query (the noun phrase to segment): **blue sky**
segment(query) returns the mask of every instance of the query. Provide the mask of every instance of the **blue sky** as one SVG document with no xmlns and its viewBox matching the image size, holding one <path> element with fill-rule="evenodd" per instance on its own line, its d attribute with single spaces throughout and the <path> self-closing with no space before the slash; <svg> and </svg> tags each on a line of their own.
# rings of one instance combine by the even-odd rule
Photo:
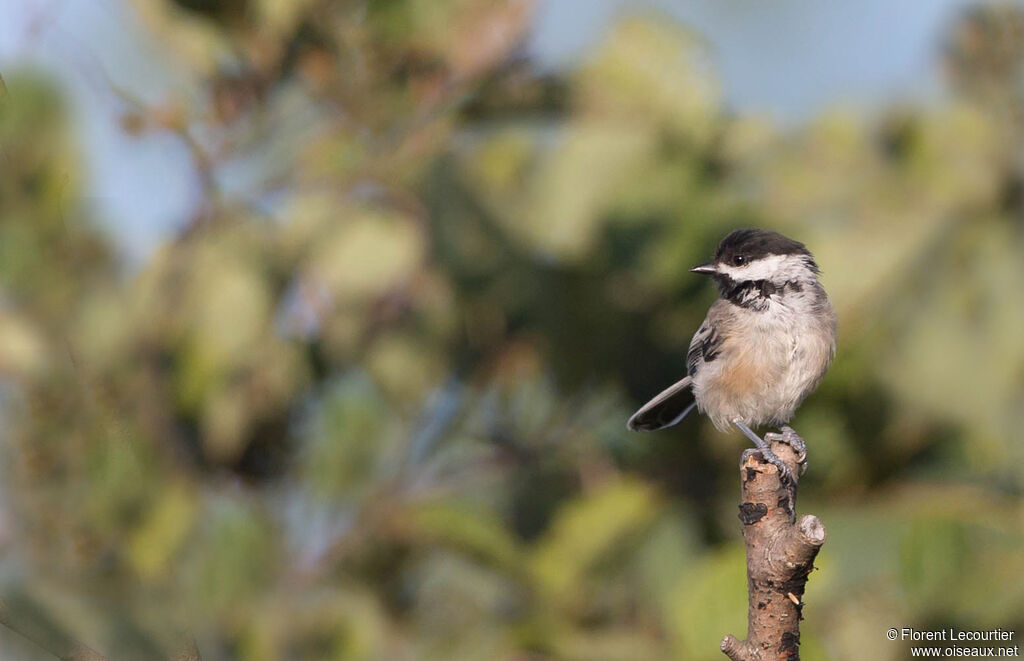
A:
<svg viewBox="0 0 1024 661">
<path fill-rule="evenodd" d="M 738 110 L 766 113 L 783 122 L 797 121 L 830 106 L 872 108 L 886 101 L 934 98 L 941 88 L 935 58 L 942 32 L 964 7 L 974 4 L 968 0 L 722 0 L 653 0 L 643 3 L 627 0 L 557 0 L 542 4 L 534 34 L 533 49 L 544 61 L 558 63 L 571 62 L 597 40 L 618 14 L 652 6 L 696 30 L 708 42 L 729 103 Z"/>
<path fill-rule="evenodd" d="M 942 93 L 935 60 L 940 36 L 958 11 L 971 2 L 965 0 L 710 0 L 548 0 L 540 4 L 529 46 L 531 53 L 546 67 L 564 67 L 581 59 L 618 15 L 651 7 L 680 19 L 706 38 L 729 105 L 737 111 L 764 113 L 783 123 L 795 123 L 833 105 L 868 110 L 890 102 L 934 100 Z M 149 134 L 137 139 L 124 135 L 117 122 L 124 105 L 109 91 L 108 79 L 146 100 L 158 100 L 174 81 L 168 67 L 162 66 L 159 51 L 145 40 L 129 7 L 121 0 L 0 0 L 0 71 L 27 63 L 55 74 L 67 88 L 77 122 L 77 135 L 87 166 L 86 196 L 131 258 L 142 259 L 188 217 L 197 200 L 197 189 L 186 151 L 174 136 Z"/>
</svg>

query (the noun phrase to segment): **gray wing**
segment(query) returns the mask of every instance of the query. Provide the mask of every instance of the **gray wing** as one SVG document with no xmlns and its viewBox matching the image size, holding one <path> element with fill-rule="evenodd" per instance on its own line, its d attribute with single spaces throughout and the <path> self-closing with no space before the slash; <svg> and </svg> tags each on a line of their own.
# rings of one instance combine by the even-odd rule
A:
<svg viewBox="0 0 1024 661">
<path fill-rule="evenodd" d="M 720 301 L 716 301 L 712 306 L 706 318 L 692 338 L 687 355 L 687 371 L 690 378 L 694 378 L 704 363 L 712 362 L 719 357 L 722 344 L 722 335 L 720 331 Z"/>
</svg>

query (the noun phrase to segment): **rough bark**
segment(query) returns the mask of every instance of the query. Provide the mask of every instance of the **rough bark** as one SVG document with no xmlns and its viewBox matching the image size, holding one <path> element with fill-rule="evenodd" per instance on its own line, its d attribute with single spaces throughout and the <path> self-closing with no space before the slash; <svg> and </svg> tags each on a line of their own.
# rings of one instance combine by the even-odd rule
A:
<svg viewBox="0 0 1024 661">
<path fill-rule="evenodd" d="M 788 444 L 774 442 L 771 449 L 790 469 L 792 482 L 781 479 L 778 469 L 755 452 L 747 453 L 740 467 L 742 499 L 739 516 L 742 523 L 746 550 L 748 586 L 748 637 L 742 641 L 729 634 L 721 642 L 721 650 L 733 661 L 799 661 L 799 625 L 802 615 L 804 590 L 814 560 L 826 537 L 825 528 L 815 515 L 804 515 L 797 523 L 795 513 L 797 479 L 799 474 L 798 458 Z"/>
</svg>

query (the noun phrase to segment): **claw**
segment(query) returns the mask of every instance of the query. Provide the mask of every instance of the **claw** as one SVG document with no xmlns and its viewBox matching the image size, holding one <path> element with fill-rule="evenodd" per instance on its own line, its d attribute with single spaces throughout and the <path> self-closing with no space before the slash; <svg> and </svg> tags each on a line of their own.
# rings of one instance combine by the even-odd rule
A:
<svg viewBox="0 0 1024 661">
<path fill-rule="evenodd" d="M 748 448 L 742 452 L 740 463 L 741 467 L 745 465 L 749 457 L 754 456 L 760 461 L 765 461 L 774 465 L 779 470 L 781 481 L 792 483 L 790 470 L 784 462 L 768 449 L 764 448 Z"/>
<path fill-rule="evenodd" d="M 760 448 L 748 448 L 743 451 L 741 455 L 741 459 L 740 464 L 742 466 L 746 464 L 749 457 L 754 456 L 759 457 L 763 459 Z"/>
<path fill-rule="evenodd" d="M 789 426 L 783 426 L 780 433 L 769 432 L 765 434 L 764 440 L 769 443 L 777 441 L 785 443 L 791 446 L 796 453 L 801 469 L 799 474 L 805 473 L 808 465 L 807 456 L 807 448 L 805 443 L 801 437 Z"/>
<path fill-rule="evenodd" d="M 778 469 L 780 476 L 780 482 L 792 484 L 793 482 L 791 472 L 787 465 L 777 456 L 769 450 L 762 450 L 762 454 L 764 459 L 773 464 Z"/>
<path fill-rule="evenodd" d="M 793 476 L 783 460 L 777 457 L 771 450 L 771 444 L 768 440 L 768 435 L 763 439 L 752 431 L 750 427 L 746 426 L 742 421 L 735 420 L 731 422 L 747 438 L 751 439 L 757 447 L 757 451 L 761 452 L 761 456 L 778 470 L 778 476 L 781 481 L 795 484 Z M 746 455 L 744 452 L 743 456 L 745 460 Z"/>
</svg>

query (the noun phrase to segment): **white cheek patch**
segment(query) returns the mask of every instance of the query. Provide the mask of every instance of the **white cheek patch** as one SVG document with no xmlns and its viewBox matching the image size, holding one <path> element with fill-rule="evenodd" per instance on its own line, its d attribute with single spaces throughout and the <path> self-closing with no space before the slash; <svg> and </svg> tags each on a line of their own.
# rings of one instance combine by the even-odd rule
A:
<svg viewBox="0 0 1024 661">
<path fill-rule="evenodd" d="M 780 282 L 805 279 L 808 273 L 808 269 L 803 255 L 769 255 L 753 261 L 744 266 L 718 265 L 719 272 L 738 282 L 765 280 L 770 280 Z"/>
</svg>

